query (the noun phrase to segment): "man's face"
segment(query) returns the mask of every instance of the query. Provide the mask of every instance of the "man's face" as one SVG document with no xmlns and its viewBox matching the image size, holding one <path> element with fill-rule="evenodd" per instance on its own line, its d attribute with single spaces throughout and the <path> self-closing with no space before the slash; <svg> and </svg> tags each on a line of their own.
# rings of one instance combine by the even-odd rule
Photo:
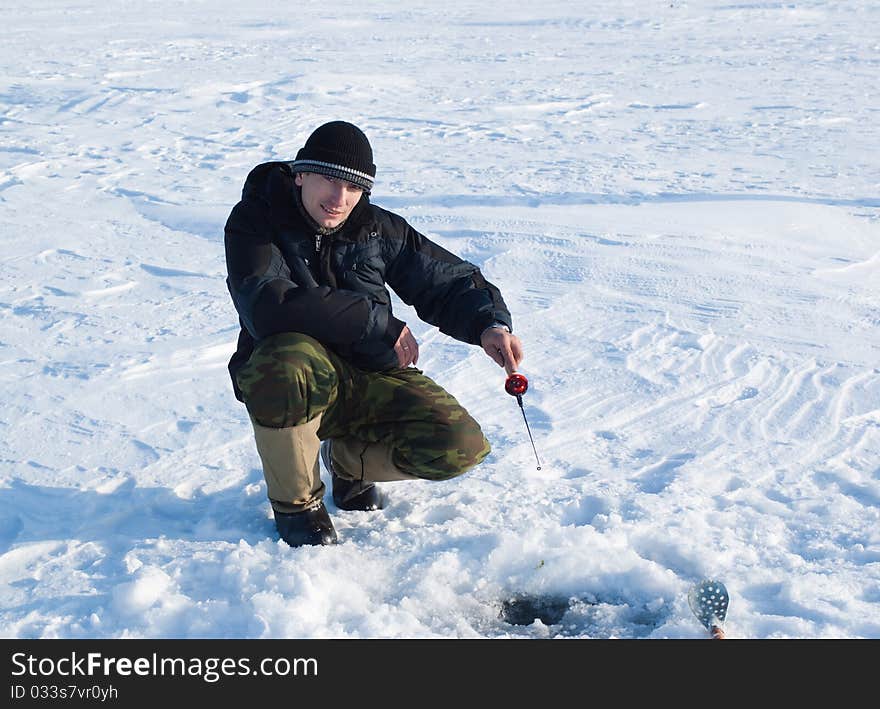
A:
<svg viewBox="0 0 880 709">
<path fill-rule="evenodd" d="M 295 175 L 295 182 L 301 189 L 303 205 L 310 216 L 321 226 L 327 228 L 335 228 L 346 220 L 360 199 L 363 189 L 343 180 L 315 173 L 300 173 Z"/>
</svg>

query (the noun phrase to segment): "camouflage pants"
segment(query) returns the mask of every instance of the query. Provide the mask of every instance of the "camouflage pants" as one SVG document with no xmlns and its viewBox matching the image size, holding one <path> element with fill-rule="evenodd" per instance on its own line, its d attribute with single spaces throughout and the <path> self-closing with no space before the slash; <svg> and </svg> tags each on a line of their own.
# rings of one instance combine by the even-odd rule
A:
<svg viewBox="0 0 880 709">
<path fill-rule="evenodd" d="M 235 377 L 255 429 L 255 436 L 273 506 L 280 511 L 296 511 L 314 505 L 325 491 L 319 475 L 318 454 L 320 440 L 333 439 L 333 468 L 340 477 L 370 481 L 410 479 L 445 480 L 464 473 L 484 459 L 491 449 L 479 426 L 454 397 L 419 370 L 413 367 L 371 373 L 355 368 L 309 336 L 297 333 L 282 333 L 262 340 Z"/>
</svg>

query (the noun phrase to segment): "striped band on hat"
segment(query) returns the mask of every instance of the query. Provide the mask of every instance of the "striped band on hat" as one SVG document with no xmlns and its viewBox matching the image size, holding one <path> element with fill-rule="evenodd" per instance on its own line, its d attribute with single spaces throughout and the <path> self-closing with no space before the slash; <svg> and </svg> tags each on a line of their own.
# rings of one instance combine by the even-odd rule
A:
<svg viewBox="0 0 880 709">
<path fill-rule="evenodd" d="M 293 172 L 298 173 L 308 172 L 321 174 L 347 181 L 359 187 L 369 193 L 374 185 L 374 177 L 367 173 L 343 165 L 310 159 L 298 159 L 289 163 Z"/>
</svg>

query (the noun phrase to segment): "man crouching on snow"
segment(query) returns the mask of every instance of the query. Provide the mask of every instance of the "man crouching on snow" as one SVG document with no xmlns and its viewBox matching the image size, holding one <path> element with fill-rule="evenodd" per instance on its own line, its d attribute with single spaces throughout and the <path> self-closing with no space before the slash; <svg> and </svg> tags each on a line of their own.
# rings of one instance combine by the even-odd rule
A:
<svg viewBox="0 0 880 709">
<path fill-rule="evenodd" d="M 416 368 L 420 347 L 407 325 L 394 316 L 387 285 L 425 321 L 460 341 L 479 346 L 510 375 L 523 358 L 521 343 L 511 332 L 511 317 L 498 289 L 484 278 L 477 267 L 453 255 L 412 228 L 403 218 L 369 202 L 376 171 L 371 147 L 363 131 L 348 122 L 334 121 L 316 128 L 292 162 L 267 162 L 252 169 L 225 226 L 227 284 L 241 324 L 237 350 L 228 364 L 236 396 L 248 409 L 279 536 L 292 546 L 336 543 L 338 537 L 323 501 L 325 487 L 319 475 L 319 455 L 331 476 L 333 501 L 342 510 L 379 510 L 385 501 L 375 482 L 418 479 L 445 480 L 466 472 L 485 458 L 491 449 L 478 424 L 450 394 Z"/>
</svg>

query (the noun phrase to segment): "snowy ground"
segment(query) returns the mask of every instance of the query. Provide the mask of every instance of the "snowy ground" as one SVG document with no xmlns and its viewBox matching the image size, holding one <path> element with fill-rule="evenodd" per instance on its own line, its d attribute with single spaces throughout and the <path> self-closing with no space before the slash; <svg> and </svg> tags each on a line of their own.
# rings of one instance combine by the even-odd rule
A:
<svg viewBox="0 0 880 709">
<path fill-rule="evenodd" d="M 419 2 L 321 3 L 28 1 L 0 7 L 0 386 L 0 635 L 9 638 L 547 638 L 705 638 L 686 601 L 690 586 L 704 577 L 722 579 L 732 596 L 726 634 L 742 638 L 880 638 L 880 160 L 879 7 L 873 2 Z M 233 397 L 225 368 L 238 329 L 226 288 L 222 228 L 250 167 L 266 159 L 290 159 L 316 125 L 336 117 L 361 124 L 373 142 L 379 173 L 373 201 L 396 211 L 448 248 L 477 263 L 503 291 L 526 349 L 524 404 L 543 466 L 537 468 L 519 408 L 503 391 L 503 373 L 480 351 L 440 336 L 400 307 L 422 344 L 421 367 L 455 394 L 482 423 L 495 450 L 484 464 L 463 478 L 439 484 L 389 483 L 390 507 L 379 513 L 340 512 L 328 501 L 342 544 L 293 550 L 277 540 L 245 410 Z"/>
</svg>

